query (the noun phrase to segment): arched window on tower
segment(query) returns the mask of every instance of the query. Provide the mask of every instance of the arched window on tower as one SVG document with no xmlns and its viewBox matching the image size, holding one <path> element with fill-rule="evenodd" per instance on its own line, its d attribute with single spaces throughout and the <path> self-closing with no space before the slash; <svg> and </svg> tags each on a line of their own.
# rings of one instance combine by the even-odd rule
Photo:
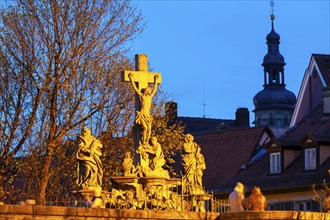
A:
<svg viewBox="0 0 330 220">
<path fill-rule="evenodd" d="M 279 84 L 279 79 L 280 81 L 279 76 L 279 75 L 277 71 L 275 70 L 272 72 L 273 78 L 272 84 Z"/>
<path fill-rule="evenodd" d="M 284 121 L 285 117 L 283 113 L 279 112 L 277 112 L 273 115 L 273 119 L 274 125 L 272 126 L 279 128 L 284 127 Z"/>
<path fill-rule="evenodd" d="M 261 118 L 261 125 L 269 125 L 269 115 L 267 113 L 263 113 L 260 118 Z"/>
<path fill-rule="evenodd" d="M 272 76 L 267 70 L 266 72 L 266 83 L 267 81 L 266 85 L 271 85 L 272 83 Z"/>
</svg>

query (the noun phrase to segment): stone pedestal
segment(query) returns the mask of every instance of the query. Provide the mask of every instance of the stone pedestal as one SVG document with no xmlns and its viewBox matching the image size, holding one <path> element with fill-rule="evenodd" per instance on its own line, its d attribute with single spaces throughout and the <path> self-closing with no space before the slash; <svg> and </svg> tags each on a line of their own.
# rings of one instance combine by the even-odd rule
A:
<svg viewBox="0 0 330 220">
<path fill-rule="evenodd" d="M 167 185 L 166 182 L 167 179 L 166 178 L 158 177 L 143 177 L 139 179 L 142 184 L 144 189 L 145 188 L 153 186 L 165 186 Z"/>
<path fill-rule="evenodd" d="M 99 188 L 95 187 L 89 187 L 78 191 L 74 191 L 73 194 L 75 195 L 76 201 L 76 206 L 90 207 L 94 207 L 95 205 L 98 207 L 104 208 L 104 205 L 108 196 L 109 192 L 105 191 L 102 191 L 102 189 L 100 186 Z M 79 199 L 81 202 L 81 197 L 82 199 L 82 204 L 78 204 Z M 93 197 L 95 201 L 96 200 L 97 200 L 96 203 L 98 204 L 94 204 Z"/>
<path fill-rule="evenodd" d="M 79 195 L 83 197 L 83 207 L 89 207 L 91 206 L 94 193 L 94 190 L 88 189 L 84 189 L 86 190 L 79 190 L 78 192 L 74 192 L 74 194 L 79 196 Z"/>
<path fill-rule="evenodd" d="M 135 175 L 129 175 L 125 176 L 120 176 L 112 177 L 111 180 L 113 183 L 117 184 L 117 185 L 116 189 L 123 190 L 131 190 L 135 191 L 137 199 L 138 198 L 142 198 L 143 196 L 143 191 L 142 186 L 139 182 L 139 178 Z"/>
</svg>

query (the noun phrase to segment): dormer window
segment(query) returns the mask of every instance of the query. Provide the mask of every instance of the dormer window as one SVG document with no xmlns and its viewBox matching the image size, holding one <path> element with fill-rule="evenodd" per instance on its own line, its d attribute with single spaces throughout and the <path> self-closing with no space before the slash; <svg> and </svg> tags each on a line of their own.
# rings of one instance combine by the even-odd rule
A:
<svg viewBox="0 0 330 220">
<path fill-rule="evenodd" d="M 305 149 L 305 170 L 311 170 L 316 169 L 316 148 L 308 148 L 310 149 Z"/>
<path fill-rule="evenodd" d="M 281 169 L 281 161 L 280 152 L 275 152 L 277 153 L 270 153 L 270 173 L 273 174 L 280 173 Z"/>
</svg>

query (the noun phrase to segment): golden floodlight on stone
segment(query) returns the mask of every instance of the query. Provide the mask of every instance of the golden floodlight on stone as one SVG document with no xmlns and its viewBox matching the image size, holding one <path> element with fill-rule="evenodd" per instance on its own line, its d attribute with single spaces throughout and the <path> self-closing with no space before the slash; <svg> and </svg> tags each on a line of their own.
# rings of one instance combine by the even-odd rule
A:
<svg viewBox="0 0 330 220">
<path fill-rule="evenodd" d="M 157 91 L 158 85 L 162 83 L 161 73 L 153 72 L 148 72 L 148 59 L 147 55 L 143 54 L 136 54 L 135 57 L 135 71 L 127 70 L 122 71 L 122 82 L 130 82 L 131 86 L 135 91 L 135 112 L 136 110 L 134 134 L 135 148 L 136 149 L 141 145 L 145 147 L 149 142 L 151 136 L 152 124 L 152 116 L 150 115 L 150 111 L 153 97 Z M 134 158 L 137 160 L 135 162 L 136 164 L 140 162 L 140 158 Z M 154 84 L 153 90 L 148 84 Z"/>
<path fill-rule="evenodd" d="M 133 130 L 134 146 L 134 152 L 126 151 L 122 163 L 122 172 L 111 178 L 113 186 L 109 192 L 101 189 L 102 179 L 101 174 L 103 174 L 102 165 L 99 160 L 101 153 L 102 144 L 92 136 L 88 128 L 84 128 L 82 133 L 78 138 L 79 149 L 77 153 L 78 165 L 78 179 L 77 183 L 80 188 L 79 192 L 84 198 L 84 206 L 104 208 L 102 207 L 129 209 L 170 210 L 181 211 L 192 211 L 205 212 L 205 200 L 210 200 L 210 195 L 205 192 L 202 186 L 202 175 L 206 167 L 204 157 L 201 153 L 201 148 L 193 140 L 193 135 L 187 135 L 183 148 L 183 174 L 181 179 L 170 177 L 169 171 L 163 168 L 165 165 L 165 156 L 161 145 L 155 136 L 151 136 L 152 132 L 152 125 L 153 117 L 150 113 L 152 105 L 152 98 L 157 93 L 158 85 L 162 82 L 161 73 L 155 72 L 148 72 L 148 55 L 140 54 L 135 55 L 135 70 L 125 70 L 121 73 L 122 81 L 130 84 L 135 93 L 135 109 L 136 113 L 135 117 Z M 96 140 L 95 144 L 90 144 L 91 140 Z M 131 153 L 135 155 L 134 160 Z M 149 86 L 153 83 L 153 87 Z"/>
</svg>

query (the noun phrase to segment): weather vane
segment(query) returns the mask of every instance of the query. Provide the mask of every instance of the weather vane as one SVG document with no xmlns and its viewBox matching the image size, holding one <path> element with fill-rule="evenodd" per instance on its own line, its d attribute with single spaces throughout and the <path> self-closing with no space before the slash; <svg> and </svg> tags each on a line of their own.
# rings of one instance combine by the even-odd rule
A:
<svg viewBox="0 0 330 220">
<path fill-rule="evenodd" d="M 271 15 L 270 16 L 271 20 L 274 20 L 275 17 L 274 12 L 274 1 L 272 0 L 270 1 L 271 11 Z"/>
</svg>

